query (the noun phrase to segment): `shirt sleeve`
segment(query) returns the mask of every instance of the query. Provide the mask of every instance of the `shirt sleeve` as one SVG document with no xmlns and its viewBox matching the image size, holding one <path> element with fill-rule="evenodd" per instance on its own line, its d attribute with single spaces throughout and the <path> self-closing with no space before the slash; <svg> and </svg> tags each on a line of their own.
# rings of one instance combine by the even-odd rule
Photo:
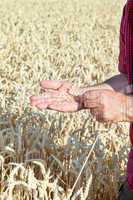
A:
<svg viewBox="0 0 133 200">
<path fill-rule="evenodd" d="M 133 84 L 133 1 L 131 0 L 129 0 L 127 6 L 127 14 L 128 12 L 127 19 L 127 29 L 126 44 L 126 52 L 127 58 L 128 68 L 129 78 L 130 84 Z"/>
<path fill-rule="evenodd" d="M 119 51 L 118 64 L 118 68 L 119 72 L 127 74 L 127 67 L 125 61 L 125 34 L 124 30 L 125 26 L 124 28 L 125 24 L 125 14 L 126 4 L 123 9 L 123 12 L 121 20 L 120 28 L 119 43 Z"/>
</svg>

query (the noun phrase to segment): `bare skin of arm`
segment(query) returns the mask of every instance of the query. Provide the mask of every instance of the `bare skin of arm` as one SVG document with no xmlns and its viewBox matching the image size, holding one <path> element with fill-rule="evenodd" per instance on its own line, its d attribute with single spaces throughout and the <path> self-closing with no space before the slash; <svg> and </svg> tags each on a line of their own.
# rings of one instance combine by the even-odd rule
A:
<svg viewBox="0 0 133 200">
<path fill-rule="evenodd" d="M 43 90 L 43 94 L 40 96 L 34 96 L 30 97 L 30 102 L 32 106 L 36 106 L 37 108 L 42 110 L 46 109 L 50 109 L 55 110 L 61 112 L 74 112 L 79 111 L 83 109 L 89 109 L 92 115 L 100 122 L 113 122 L 126 121 L 130 122 L 133 121 L 133 112 L 130 106 L 133 105 L 133 97 L 127 95 L 130 94 L 130 88 L 128 82 L 127 75 L 123 74 L 119 74 L 107 80 L 100 84 L 92 86 L 84 87 L 79 87 L 75 86 L 67 81 L 63 81 L 45 80 L 40 82 L 41 89 Z"/>
<path fill-rule="evenodd" d="M 121 74 L 123 73 L 116 75 L 104 81 L 104 82 L 97 85 L 95 85 L 87 87 L 81 87 L 79 88 L 80 94 L 85 92 L 89 90 L 100 89 L 105 90 L 105 89 L 114 91 L 119 92 L 126 94 L 130 93 L 130 88 L 128 84 L 128 79 L 126 74 Z M 75 88 L 74 89 L 75 91 Z M 77 89 L 78 91 L 78 88 Z"/>
</svg>

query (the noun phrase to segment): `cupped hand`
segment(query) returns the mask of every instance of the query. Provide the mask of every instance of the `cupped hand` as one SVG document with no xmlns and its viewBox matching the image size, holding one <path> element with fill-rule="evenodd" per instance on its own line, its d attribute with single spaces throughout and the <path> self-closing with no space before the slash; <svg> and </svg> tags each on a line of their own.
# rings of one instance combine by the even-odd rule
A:
<svg viewBox="0 0 133 200">
<path fill-rule="evenodd" d="M 43 94 L 39 96 L 31 96 L 30 99 L 30 103 L 31 105 L 36 107 L 41 110 L 48 109 L 50 109 L 62 112 L 75 112 L 81 110 L 83 106 L 82 104 L 81 97 L 79 96 L 75 96 L 68 92 L 72 89 L 73 85 L 70 83 L 66 81 L 45 80 L 44 80 L 40 82 L 41 89 L 43 90 Z"/>
</svg>

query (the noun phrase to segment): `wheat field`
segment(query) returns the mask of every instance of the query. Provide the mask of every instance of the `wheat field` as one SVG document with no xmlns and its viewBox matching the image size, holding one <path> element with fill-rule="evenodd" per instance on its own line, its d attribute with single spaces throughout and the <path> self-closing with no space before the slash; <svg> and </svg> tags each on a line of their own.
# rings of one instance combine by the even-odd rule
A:
<svg viewBox="0 0 133 200">
<path fill-rule="evenodd" d="M 29 96 L 40 94 L 39 81 L 44 79 L 63 80 L 67 80 L 78 86 L 87 86 L 99 83 L 118 73 L 119 35 L 119 29 L 123 6 L 125 2 L 116 0 L 86 0 L 82 1 L 78 0 L 8 0 L 0 1 L 0 200 L 93 200 L 116 200 L 119 187 L 125 174 L 128 153 L 130 146 L 128 134 L 129 123 L 99 123 L 93 118 L 88 110 L 84 110 L 74 113 L 61 113 L 50 110 L 41 111 L 29 106 Z"/>
</svg>

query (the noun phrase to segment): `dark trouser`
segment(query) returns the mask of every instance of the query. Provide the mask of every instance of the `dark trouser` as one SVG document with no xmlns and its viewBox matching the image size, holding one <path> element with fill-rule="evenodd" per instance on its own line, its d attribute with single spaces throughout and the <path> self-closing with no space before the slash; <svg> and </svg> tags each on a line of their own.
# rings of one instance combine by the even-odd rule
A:
<svg viewBox="0 0 133 200">
<path fill-rule="evenodd" d="M 127 182 L 125 181 L 121 186 L 119 190 L 118 200 L 133 200 L 133 191 L 131 191 L 129 187 Z"/>
</svg>

